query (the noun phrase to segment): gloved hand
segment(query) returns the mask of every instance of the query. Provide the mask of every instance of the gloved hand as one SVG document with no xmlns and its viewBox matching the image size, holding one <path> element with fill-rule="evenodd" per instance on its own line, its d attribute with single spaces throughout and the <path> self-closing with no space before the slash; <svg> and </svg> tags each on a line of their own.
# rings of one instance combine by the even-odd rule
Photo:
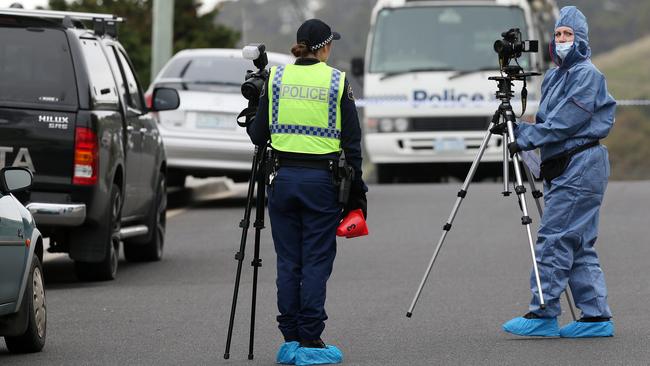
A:
<svg viewBox="0 0 650 366">
<path fill-rule="evenodd" d="M 510 157 L 512 157 L 517 153 L 521 151 L 522 151 L 518 144 L 517 145 L 516 141 L 508 144 L 508 149 L 510 153 Z"/>
<path fill-rule="evenodd" d="M 350 196 L 347 203 L 344 208 L 342 217 L 346 217 L 350 211 L 357 209 L 361 209 L 363 213 L 365 219 L 367 220 L 368 216 L 367 215 L 367 200 L 365 192 L 361 191 L 362 192 L 355 193 L 351 192 Z"/>
</svg>

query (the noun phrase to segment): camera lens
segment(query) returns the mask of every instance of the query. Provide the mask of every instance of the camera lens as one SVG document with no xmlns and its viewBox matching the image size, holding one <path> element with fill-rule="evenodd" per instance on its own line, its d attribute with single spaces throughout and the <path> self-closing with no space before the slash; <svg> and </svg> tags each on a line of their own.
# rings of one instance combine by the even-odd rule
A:
<svg viewBox="0 0 650 366">
<path fill-rule="evenodd" d="M 252 77 L 243 83 L 241 87 L 241 92 L 244 97 L 248 100 L 256 100 L 259 98 L 264 82 L 264 80 L 254 77 Z"/>
</svg>

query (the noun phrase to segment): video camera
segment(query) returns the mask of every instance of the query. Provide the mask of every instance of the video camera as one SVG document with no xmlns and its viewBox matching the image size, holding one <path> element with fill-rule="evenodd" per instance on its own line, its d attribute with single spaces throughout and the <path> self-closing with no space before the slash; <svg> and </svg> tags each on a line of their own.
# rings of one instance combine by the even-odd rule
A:
<svg viewBox="0 0 650 366">
<path fill-rule="evenodd" d="M 242 49 L 242 54 L 243 58 L 253 61 L 253 63 L 258 69 L 257 71 L 247 70 L 244 83 L 241 86 L 241 94 L 249 101 L 248 106 L 241 112 L 237 118 L 237 122 L 240 127 L 246 127 L 255 116 L 259 103 L 259 99 L 263 88 L 267 81 L 269 76 L 269 71 L 265 68 L 268 64 L 268 60 L 266 52 L 266 48 L 264 44 L 249 44 Z M 240 121 L 240 117 L 245 117 L 244 122 Z"/>
<path fill-rule="evenodd" d="M 502 39 L 495 41 L 493 46 L 494 50 L 498 55 L 501 68 L 507 68 L 511 60 L 519 58 L 525 52 L 538 52 L 538 48 L 539 42 L 536 40 L 521 40 L 522 36 L 519 28 L 510 28 L 508 31 L 501 33 Z"/>
</svg>

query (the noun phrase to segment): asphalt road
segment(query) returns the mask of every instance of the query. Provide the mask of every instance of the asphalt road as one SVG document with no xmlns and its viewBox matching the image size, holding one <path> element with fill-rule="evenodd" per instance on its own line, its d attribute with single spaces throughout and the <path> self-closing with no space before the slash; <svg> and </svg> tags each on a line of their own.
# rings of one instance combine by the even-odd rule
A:
<svg viewBox="0 0 650 366">
<path fill-rule="evenodd" d="M 502 198 L 499 184 L 472 184 L 412 319 L 404 316 L 452 207 L 459 184 L 370 186 L 370 237 L 340 241 L 334 272 L 329 283 L 327 308 L 330 318 L 323 339 L 342 348 L 348 365 L 650 365 L 650 265 L 649 214 L 650 206 L 650 182 L 610 183 L 603 209 L 598 247 L 609 288 L 617 334 L 614 338 L 573 340 L 559 339 L 524 339 L 505 334 L 499 329 L 502 322 L 526 312 L 529 298 L 528 281 L 530 255 L 515 198 Z M 247 361 L 252 243 L 248 247 L 230 361 L 222 360 L 236 264 L 233 256 L 239 245 L 240 231 L 237 226 L 243 211 L 242 198 L 203 201 L 187 209 L 176 209 L 169 221 L 164 261 L 146 264 L 121 263 L 117 281 L 101 283 L 81 283 L 75 280 L 71 261 L 64 257 L 48 257 L 45 264 L 49 322 L 46 348 L 40 354 L 12 356 L 0 341 L 0 365 L 272 365 L 281 339 L 275 323 L 275 264 L 269 228 L 263 231 L 261 252 L 264 263 L 260 275 L 255 361 Z M 562 315 L 561 323 L 569 322 L 569 315 Z"/>
</svg>

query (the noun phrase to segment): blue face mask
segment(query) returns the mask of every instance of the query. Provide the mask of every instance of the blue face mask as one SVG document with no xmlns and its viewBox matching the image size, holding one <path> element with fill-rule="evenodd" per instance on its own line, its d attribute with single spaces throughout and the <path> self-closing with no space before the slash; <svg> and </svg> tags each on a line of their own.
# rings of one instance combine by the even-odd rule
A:
<svg viewBox="0 0 650 366">
<path fill-rule="evenodd" d="M 567 55 L 570 51 L 572 48 L 574 44 L 573 42 L 566 42 L 562 43 L 556 43 L 556 52 L 561 59 L 565 59 Z"/>
</svg>

